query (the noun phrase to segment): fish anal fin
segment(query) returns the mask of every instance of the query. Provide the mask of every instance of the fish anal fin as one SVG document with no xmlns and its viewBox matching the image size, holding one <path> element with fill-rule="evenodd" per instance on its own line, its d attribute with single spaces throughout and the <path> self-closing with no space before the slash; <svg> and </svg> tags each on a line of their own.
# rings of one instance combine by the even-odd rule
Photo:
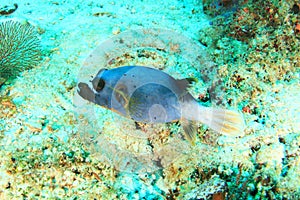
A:
<svg viewBox="0 0 300 200">
<path fill-rule="evenodd" d="M 184 133 L 185 139 L 186 139 L 194 146 L 195 144 L 197 132 L 197 126 L 195 122 L 190 120 L 182 119 L 181 122 L 182 127 L 184 131 Z"/>
</svg>

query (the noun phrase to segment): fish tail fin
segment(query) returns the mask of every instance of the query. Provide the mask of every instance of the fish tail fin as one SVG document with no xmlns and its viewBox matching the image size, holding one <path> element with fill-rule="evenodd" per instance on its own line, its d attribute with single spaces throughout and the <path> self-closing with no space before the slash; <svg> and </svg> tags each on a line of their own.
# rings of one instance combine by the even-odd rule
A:
<svg viewBox="0 0 300 200">
<path fill-rule="evenodd" d="M 231 136 L 240 136 L 244 135 L 244 131 L 245 125 L 244 120 L 241 114 L 235 111 L 217 108 L 209 108 L 205 107 L 204 110 L 205 120 L 202 121 L 212 129 L 224 135 Z"/>
</svg>

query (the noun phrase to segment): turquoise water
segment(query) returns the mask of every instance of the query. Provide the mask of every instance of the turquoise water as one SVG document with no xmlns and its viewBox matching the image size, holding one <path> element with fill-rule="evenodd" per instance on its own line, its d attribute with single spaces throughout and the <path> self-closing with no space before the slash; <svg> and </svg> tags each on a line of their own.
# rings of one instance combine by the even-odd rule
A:
<svg viewBox="0 0 300 200">
<path fill-rule="evenodd" d="M 295 1 L 186 1 L 72 1 L 25 1 L 15 2 L 5 0 L 0 2 L 0 74 L 0 199 L 299 199 L 300 168 L 299 155 L 300 138 L 299 75 L 300 5 Z M 245 130 L 238 136 L 223 135 L 198 122 L 194 124 L 197 132 L 194 146 L 185 139 L 182 125 L 184 121 L 153 124 L 139 123 L 83 99 L 77 92 L 79 82 L 90 84 L 100 69 L 106 68 L 111 69 L 127 65 L 138 65 L 156 68 L 177 79 L 192 78 L 187 91 L 204 106 L 227 109 L 241 113 L 245 122 Z M 126 99 L 122 91 L 119 98 Z M 12 20 L 15 24 L 7 24 Z"/>
</svg>

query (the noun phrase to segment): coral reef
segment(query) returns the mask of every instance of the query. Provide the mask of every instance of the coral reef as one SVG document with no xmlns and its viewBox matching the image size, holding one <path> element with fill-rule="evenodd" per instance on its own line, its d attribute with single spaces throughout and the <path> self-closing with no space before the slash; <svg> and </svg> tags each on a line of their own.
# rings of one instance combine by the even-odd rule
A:
<svg viewBox="0 0 300 200">
<path fill-rule="evenodd" d="M 239 6 L 239 5 L 243 3 L 243 1 L 239 0 L 203 0 L 203 9 L 204 13 L 210 16 L 214 16 L 213 17 L 220 15 L 229 16 L 231 12 L 234 12 Z"/>
<path fill-rule="evenodd" d="M 299 96 L 296 91 L 299 86 L 299 75 L 300 67 L 299 63 L 300 47 L 299 34 L 296 27 L 299 21 L 298 1 L 274 1 L 247 1 L 239 6 L 229 19 L 221 15 L 211 19 L 212 27 L 202 30 L 199 34 L 199 41 L 208 46 L 215 61 L 218 65 L 217 75 L 214 79 L 215 84 L 210 91 L 214 96 L 216 104 L 227 105 L 237 105 L 244 112 L 248 126 L 247 134 L 252 137 L 245 138 L 251 149 L 250 155 L 253 165 L 249 168 L 242 164 L 232 168 L 233 172 L 230 177 L 220 175 L 227 184 L 227 198 L 232 199 L 258 198 L 263 199 L 277 199 L 288 198 L 297 199 L 300 195 L 300 187 L 294 187 L 293 181 L 285 182 L 293 175 L 294 180 L 299 180 L 300 176 L 293 172 L 299 167 L 294 163 L 295 155 L 300 153 L 299 147 L 293 148 L 293 153 L 286 147 L 295 143 L 300 133 L 298 122 L 297 105 L 289 102 L 295 102 Z M 294 143 L 289 139 L 288 143 L 284 138 L 295 138 Z M 256 142 L 251 142 L 251 138 L 255 138 Z M 282 116 L 282 111 L 286 113 L 285 117 Z M 287 150 L 292 157 L 286 155 Z M 286 104 L 290 105 L 289 109 Z"/>
</svg>

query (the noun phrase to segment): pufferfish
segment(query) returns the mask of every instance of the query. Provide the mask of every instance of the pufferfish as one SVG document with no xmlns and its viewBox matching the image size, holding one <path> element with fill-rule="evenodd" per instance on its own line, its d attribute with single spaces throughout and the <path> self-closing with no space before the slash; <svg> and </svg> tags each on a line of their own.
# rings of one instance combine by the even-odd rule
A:
<svg viewBox="0 0 300 200">
<path fill-rule="evenodd" d="M 149 67 L 139 66 L 124 66 L 112 69 L 101 69 L 91 82 L 91 87 L 86 83 L 80 82 L 78 85 L 78 93 L 84 99 L 113 111 L 123 116 L 139 122 L 148 123 L 162 123 L 180 121 L 184 131 L 185 138 L 194 145 L 197 133 L 196 122 L 200 122 L 206 125 L 215 131 L 225 135 L 236 136 L 243 136 L 244 122 L 242 115 L 237 112 L 225 109 L 202 106 L 187 90 L 190 84 L 187 78 L 178 80 L 163 71 Z"/>
</svg>

